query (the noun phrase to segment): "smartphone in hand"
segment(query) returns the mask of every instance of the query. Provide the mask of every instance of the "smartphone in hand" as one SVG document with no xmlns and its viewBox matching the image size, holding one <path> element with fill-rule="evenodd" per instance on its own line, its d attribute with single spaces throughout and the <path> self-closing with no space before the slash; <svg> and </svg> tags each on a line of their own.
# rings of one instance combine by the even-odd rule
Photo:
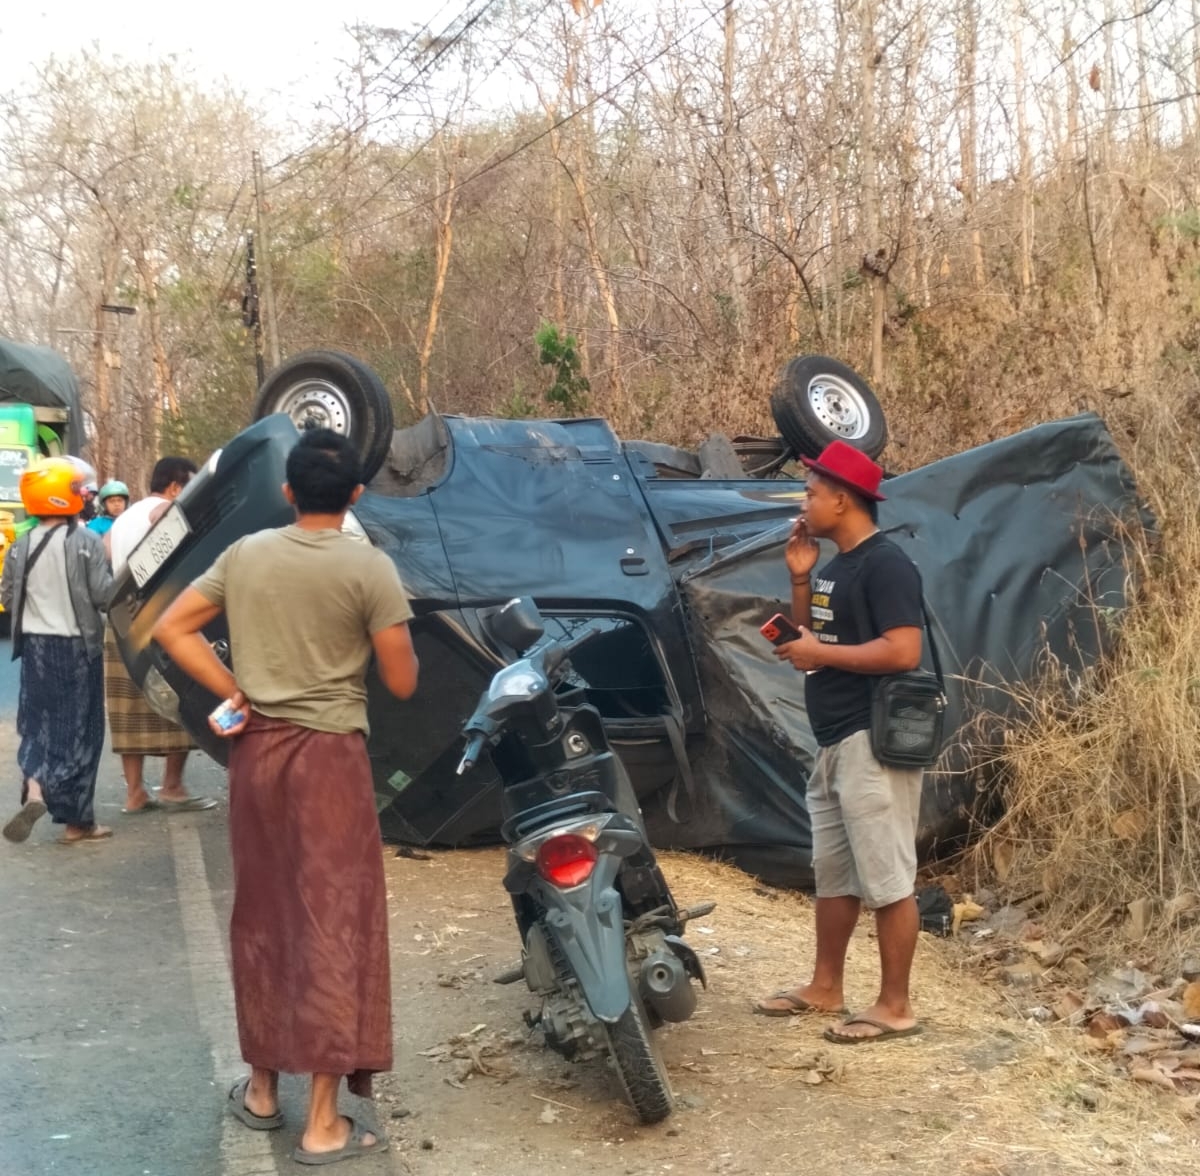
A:
<svg viewBox="0 0 1200 1176">
<path fill-rule="evenodd" d="M 249 718 L 248 707 L 241 709 L 235 707 L 231 699 L 225 699 L 208 717 L 210 726 L 214 732 L 222 737 L 227 737 L 239 733 Z"/>
<path fill-rule="evenodd" d="M 760 631 L 764 637 L 774 645 L 779 646 L 797 640 L 801 637 L 800 631 L 789 618 L 781 613 L 777 613 L 760 627 Z"/>
</svg>

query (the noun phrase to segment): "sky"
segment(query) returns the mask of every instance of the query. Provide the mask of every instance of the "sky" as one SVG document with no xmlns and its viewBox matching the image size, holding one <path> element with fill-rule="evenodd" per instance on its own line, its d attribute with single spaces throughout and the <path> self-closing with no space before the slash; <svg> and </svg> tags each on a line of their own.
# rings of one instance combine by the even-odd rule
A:
<svg viewBox="0 0 1200 1176">
<path fill-rule="evenodd" d="M 199 80 L 224 76 L 253 99 L 311 106 L 333 91 L 338 62 L 352 57 L 352 45 L 344 26 L 360 23 L 412 29 L 428 21 L 432 32 L 439 32 L 476 0 L 368 0 L 291 0 L 286 6 L 278 0 L 203 0 L 199 3 L 174 6 L 159 0 L 5 0 L 0 5 L 0 90 L 16 89 L 31 76 L 33 66 L 54 55 L 64 57 L 96 44 L 105 55 L 117 55 L 130 60 L 153 60 L 175 55 L 194 69 Z"/>
</svg>

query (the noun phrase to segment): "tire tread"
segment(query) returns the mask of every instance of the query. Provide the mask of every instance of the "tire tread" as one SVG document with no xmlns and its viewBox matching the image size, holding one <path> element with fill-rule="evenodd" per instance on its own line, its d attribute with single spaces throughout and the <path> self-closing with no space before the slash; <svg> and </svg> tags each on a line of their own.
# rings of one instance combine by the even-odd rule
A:
<svg viewBox="0 0 1200 1176">
<path fill-rule="evenodd" d="M 661 1061 L 652 1042 L 639 997 L 635 993 L 632 1002 L 616 1023 L 607 1026 L 610 1050 L 622 1086 L 630 1103 L 644 1125 L 660 1122 L 672 1113 L 674 1101 Z"/>
</svg>

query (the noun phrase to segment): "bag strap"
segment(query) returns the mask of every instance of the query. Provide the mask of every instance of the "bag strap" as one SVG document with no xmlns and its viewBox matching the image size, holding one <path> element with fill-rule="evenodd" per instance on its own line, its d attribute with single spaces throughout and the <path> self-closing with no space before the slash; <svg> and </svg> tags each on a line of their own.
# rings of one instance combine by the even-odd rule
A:
<svg viewBox="0 0 1200 1176">
<path fill-rule="evenodd" d="M 57 526 L 48 529 L 36 546 L 26 559 L 19 588 L 20 609 L 13 620 L 12 643 L 12 656 L 15 661 L 20 656 L 23 645 L 23 618 L 28 597 L 28 584 L 30 573 L 56 533 L 61 527 Z M 69 529 L 72 525 L 73 521 L 67 524 Z"/>
<path fill-rule="evenodd" d="M 864 558 L 851 584 L 851 592 L 855 616 L 860 632 L 868 635 L 869 640 L 875 636 L 868 609 L 865 587 L 865 575 L 872 555 L 869 551 Z M 935 637 L 932 619 L 928 607 L 922 584 L 920 600 L 925 636 L 928 642 L 934 673 L 940 689 L 945 693 L 945 684 L 943 670 Z M 916 569 L 915 561 L 910 561 Z"/>
<path fill-rule="evenodd" d="M 26 560 L 22 585 L 22 593 L 23 599 L 27 588 L 29 576 L 38 560 L 60 527 L 53 527 L 48 530 Z"/>
</svg>

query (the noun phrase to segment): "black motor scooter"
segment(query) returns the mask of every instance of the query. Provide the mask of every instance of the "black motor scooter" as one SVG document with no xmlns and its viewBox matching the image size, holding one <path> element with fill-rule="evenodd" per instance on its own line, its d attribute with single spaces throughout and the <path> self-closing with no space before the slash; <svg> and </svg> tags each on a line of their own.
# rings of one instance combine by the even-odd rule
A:
<svg viewBox="0 0 1200 1176">
<path fill-rule="evenodd" d="M 547 640 L 540 615 L 529 599 L 516 599 L 482 618 L 490 639 L 519 656 L 497 672 L 464 729 L 468 741 L 458 772 L 464 774 L 488 746 L 503 787 L 502 837 L 509 847 L 504 885 L 511 896 L 523 947 L 521 963 L 496 979 L 503 984 L 523 979 L 542 1004 L 525 1020 L 541 1028 L 547 1043 L 566 1057 L 580 1060 L 608 1052 L 628 1099 L 643 1123 L 659 1122 L 674 1108 L 664 1064 L 650 1032 L 664 1021 L 686 1021 L 697 1005 L 693 979 L 707 986 L 702 964 L 681 936 L 686 920 L 711 912 L 712 902 L 689 910 L 677 907 L 646 837 L 636 798 L 622 763 L 609 747 L 599 713 L 586 702 L 583 685 L 573 679 L 566 643 Z"/>
</svg>

